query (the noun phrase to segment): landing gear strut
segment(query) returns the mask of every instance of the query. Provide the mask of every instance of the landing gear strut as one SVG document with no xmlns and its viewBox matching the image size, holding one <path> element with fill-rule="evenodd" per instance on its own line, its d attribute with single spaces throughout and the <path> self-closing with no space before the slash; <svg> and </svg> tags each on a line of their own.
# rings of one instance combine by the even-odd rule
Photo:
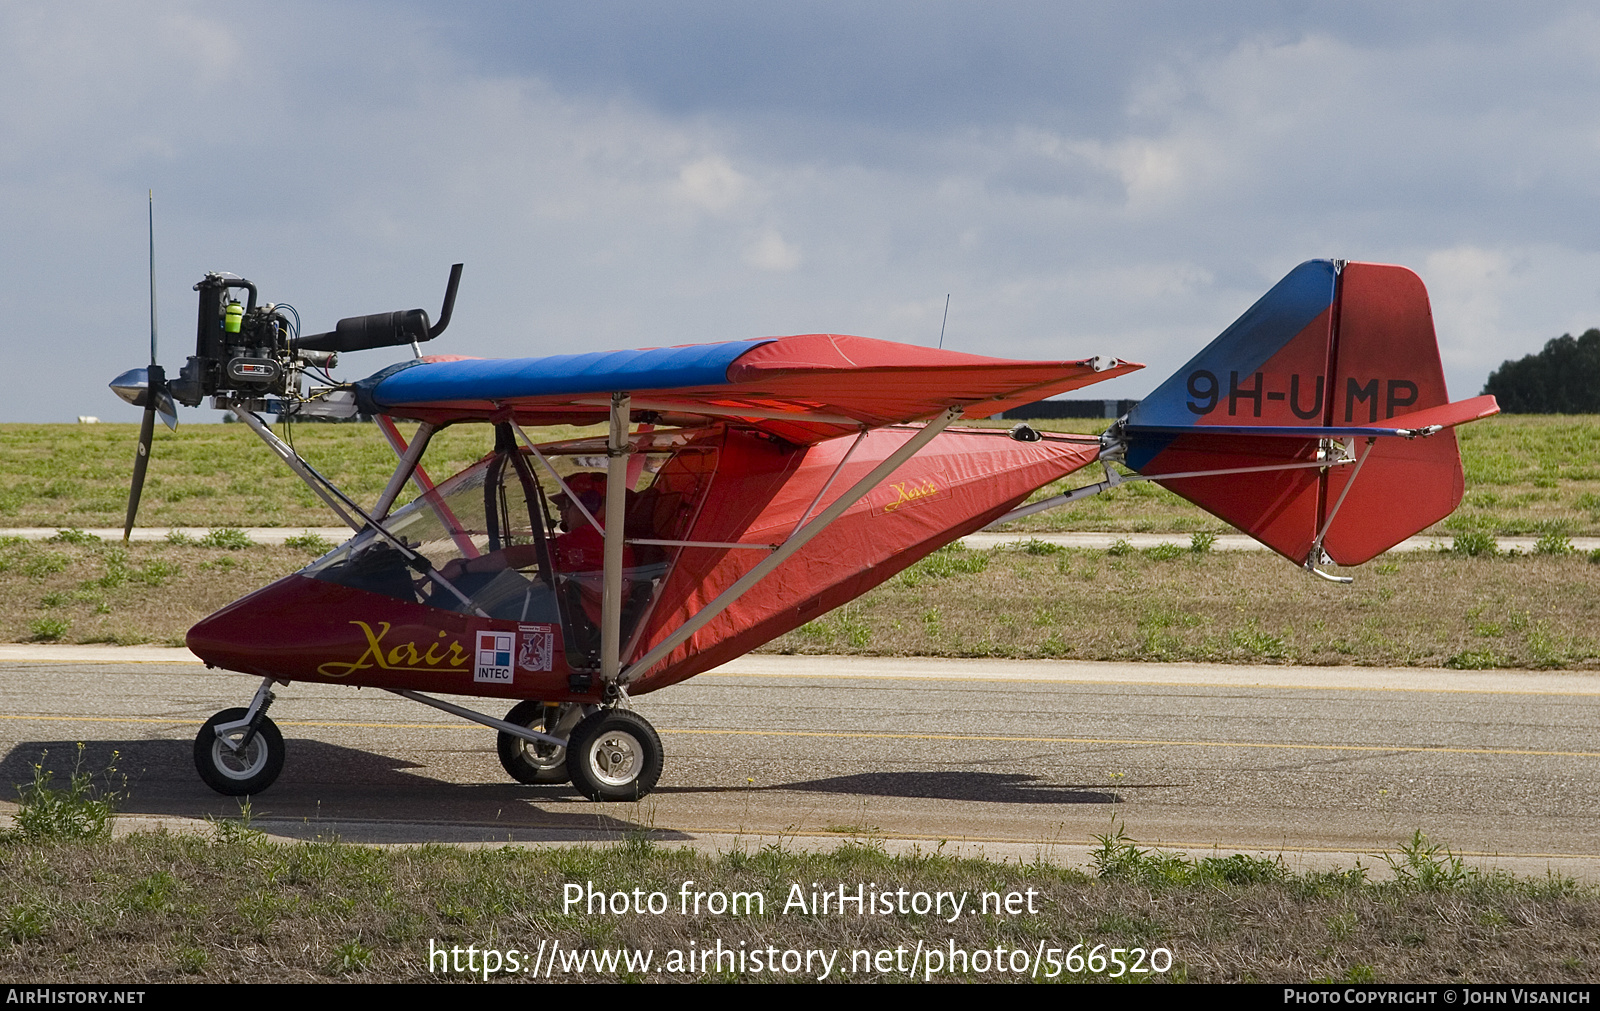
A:
<svg viewBox="0 0 1600 1011">
<path fill-rule="evenodd" d="M 194 760 L 201 779 L 216 792 L 231 796 L 253 795 L 267 789 L 280 775 L 284 762 L 285 748 L 281 733 L 265 712 L 274 698 L 270 690 L 273 679 L 264 679 L 248 709 L 232 708 L 217 713 L 203 725 L 194 742 Z"/>
<path fill-rule="evenodd" d="M 566 748 L 558 745 L 528 741 L 502 731 L 497 736 L 497 751 L 502 766 L 511 777 L 519 782 L 532 785 L 566 783 L 569 778 Z M 513 707 L 505 718 L 505 722 L 557 737 L 566 737 L 585 714 L 585 707 L 572 703 L 549 705 L 537 700 L 526 700 Z"/>
</svg>

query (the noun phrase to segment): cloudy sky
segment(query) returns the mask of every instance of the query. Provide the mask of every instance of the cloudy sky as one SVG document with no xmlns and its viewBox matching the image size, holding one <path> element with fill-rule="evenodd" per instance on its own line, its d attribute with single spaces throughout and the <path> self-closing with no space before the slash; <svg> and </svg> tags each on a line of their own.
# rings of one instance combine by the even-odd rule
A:
<svg viewBox="0 0 1600 1011">
<path fill-rule="evenodd" d="M 1113 397 L 1145 394 L 1299 261 L 1324 256 L 1407 264 L 1430 286 L 1451 393 L 1475 395 L 1491 368 L 1600 321 L 1600 18 L 1591 4 L 1233 3 L 581 3 L 32 3 L 0 4 L 0 303 L 13 376 L 0 420 L 137 419 L 104 384 L 147 358 L 146 190 L 155 190 L 162 363 L 174 371 L 193 350 L 194 281 L 211 269 L 252 278 L 266 300 L 293 303 L 313 332 L 347 315 L 421 306 L 435 313 L 450 263 L 467 264 L 454 324 L 431 352 L 509 357 L 831 330 L 933 345 L 950 295 L 947 348 L 1017 357 L 1117 356 L 1149 363 L 1147 372 L 1098 388 Z M 348 357 L 339 374 L 356 379 L 398 356 L 373 351 Z"/>
</svg>

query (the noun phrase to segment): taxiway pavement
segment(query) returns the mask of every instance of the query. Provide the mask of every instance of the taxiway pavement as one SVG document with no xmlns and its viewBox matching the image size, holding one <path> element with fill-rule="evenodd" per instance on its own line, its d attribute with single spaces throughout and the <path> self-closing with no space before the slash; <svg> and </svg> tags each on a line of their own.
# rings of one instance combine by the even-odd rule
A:
<svg viewBox="0 0 1600 1011">
<path fill-rule="evenodd" d="M 850 837 L 1022 859 L 1085 860 L 1095 837 L 1118 825 L 1140 844 L 1190 852 L 1282 853 L 1293 867 L 1374 864 L 1418 830 L 1479 866 L 1600 879 L 1600 674 L 752 655 L 666 691 L 636 699 L 633 706 L 661 731 L 667 758 L 659 789 L 641 803 L 595 805 L 566 788 L 521 786 L 508 780 L 495 758 L 493 732 L 380 691 L 308 683 L 282 688 L 272 712 L 288 743 L 283 777 L 251 804 L 256 826 L 278 835 L 380 843 L 552 844 L 650 833 L 661 842 L 716 848 L 765 845 L 827 846 Z M 64 778 L 83 741 L 86 770 L 115 764 L 130 777 L 123 826 L 194 828 L 210 817 L 239 817 L 238 803 L 207 790 L 193 771 L 191 742 L 200 724 L 218 709 L 245 705 L 257 683 L 254 678 L 205 670 L 187 651 L 150 648 L 0 646 L 0 816 L 15 810 L 13 785 L 28 781 L 40 756 Z M 456 699 L 499 717 L 507 703 Z"/>
</svg>

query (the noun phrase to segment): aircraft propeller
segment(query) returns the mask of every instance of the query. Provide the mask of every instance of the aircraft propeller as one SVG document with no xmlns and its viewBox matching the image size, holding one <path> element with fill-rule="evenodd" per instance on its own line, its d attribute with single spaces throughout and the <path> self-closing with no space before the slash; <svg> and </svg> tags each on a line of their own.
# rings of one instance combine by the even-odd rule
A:
<svg viewBox="0 0 1600 1011">
<path fill-rule="evenodd" d="M 148 367 L 131 369 L 119 375 L 109 384 L 111 389 L 126 402 L 144 409 L 124 529 L 124 541 L 128 541 L 135 521 L 152 447 L 155 418 L 158 414 L 169 429 L 175 431 L 177 426 L 176 405 L 169 391 L 164 371 L 157 363 L 157 325 L 153 225 L 153 191 L 149 206 L 150 286 L 150 363 Z"/>
</svg>

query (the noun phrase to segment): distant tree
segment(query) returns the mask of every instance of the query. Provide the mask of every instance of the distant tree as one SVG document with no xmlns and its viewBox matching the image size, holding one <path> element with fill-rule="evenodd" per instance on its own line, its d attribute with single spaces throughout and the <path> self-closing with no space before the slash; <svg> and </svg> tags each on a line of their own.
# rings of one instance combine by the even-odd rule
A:
<svg viewBox="0 0 1600 1011">
<path fill-rule="evenodd" d="M 1483 392 L 1495 396 L 1502 410 L 1509 413 L 1550 413 L 1579 414 L 1600 413 L 1600 329 L 1591 328 L 1576 339 L 1569 334 L 1550 340 L 1541 352 L 1515 361 L 1508 360 L 1489 376 Z"/>
</svg>

